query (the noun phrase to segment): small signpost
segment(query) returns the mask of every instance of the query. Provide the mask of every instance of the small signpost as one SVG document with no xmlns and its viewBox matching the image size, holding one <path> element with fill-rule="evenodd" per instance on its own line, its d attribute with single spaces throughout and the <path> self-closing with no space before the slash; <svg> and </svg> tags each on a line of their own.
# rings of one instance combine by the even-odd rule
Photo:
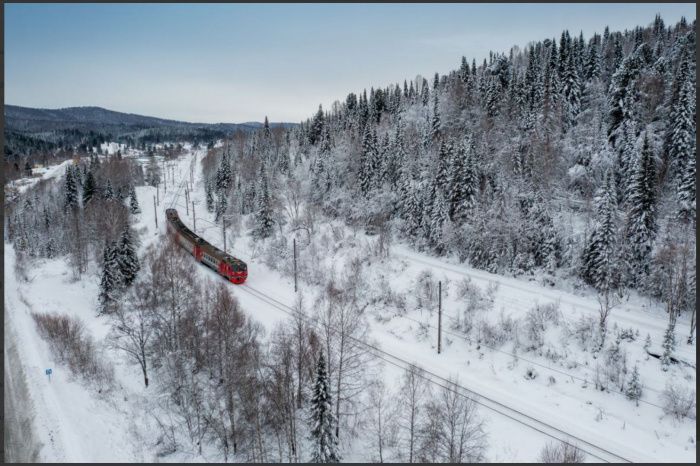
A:
<svg viewBox="0 0 700 466">
<path fill-rule="evenodd" d="M 49 383 L 51 379 L 52 370 L 51 368 L 47 368 L 46 370 L 45 368 L 45 373 L 48 377 Z"/>
</svg>

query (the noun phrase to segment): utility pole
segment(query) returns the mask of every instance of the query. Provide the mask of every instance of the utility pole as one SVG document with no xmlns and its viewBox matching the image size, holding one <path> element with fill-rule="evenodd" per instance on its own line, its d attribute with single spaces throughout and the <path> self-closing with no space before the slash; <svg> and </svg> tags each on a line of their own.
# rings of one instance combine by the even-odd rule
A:
<svg viewBox="0 0 700 466">
<path fill-rule="evenodd" d="M 156 187 L 156 195 L 157 203 L 159 206 L 159 183 Z"/>
<path fill-rule="evenodd" d="M 294 288 L 295 294 L 297 291 L 297 259 L 296 244 L 296 240 L 294 237 L 293 242 L 293 248 L 294 268 Z"/>
<path fill-rule="evenodd" d="M 155 217 L 154 215 L 155 221 L 156 230 L 158 229 L 157 214 L 156 200 L 156 196 L 154 196 L 154 211 Z M 156 232 L 157 234 L 157 231 Z"/>
<path fill-rule="evenodd" d="M 165 160 L 163 163 L 163 169 L 164 189 L 164 193 L 167 193 L 167 171 L 165 163 Z"/>
<path fill-rule="evenodd" d="M 226 233 L 225 222 L 225 218 L 222 217 L 222 227 L 223 243 L 223 247 L 225 255 L 227 253 L 226 248 Z"/>
<path fill-rule="evenodd" d="M 185 195 L 186 199 L 185 199 L 187 214 L 188 217 L 189 215 L 189 199 L 187 193 L 187 189 L 185 189 Z"/>
<path fill-rule="evenodd" d="M 439 287 L 438 296 L 438 342 L 437 351 L 439 355 L 441 352 L 441 324 L 442 320 L 441 311 L 441 281 L 438 282 Z"/>
<path fill-rule="evenodd" d="M 196 221 L 194 205 L 194 201 L 192 201 L 193 220 L 193 232 L 197 233 L 196 232 Z"/>
</svg>

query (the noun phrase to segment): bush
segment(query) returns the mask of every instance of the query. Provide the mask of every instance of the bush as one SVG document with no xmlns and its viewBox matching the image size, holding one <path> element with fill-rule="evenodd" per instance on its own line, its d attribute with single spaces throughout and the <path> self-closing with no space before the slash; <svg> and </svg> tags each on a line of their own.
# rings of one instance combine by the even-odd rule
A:
<svg viewBox="0 0 700 466">
<path fill-rule="evenodd" d="M 580 347 L 584 350 L 588 349 L 589 345 L 594 341 L 594 337 L 598 328 L 598 323 L 595 317 L 588 315 L 582 315 L 579 320 L 574 323 L 568 333 L 570 337 L 572 337 L 579 343 Z"/>
<path fill-rule="evenodd" d="M 56 356 L 60 362 L 67 365 L 72 374 L 82 377 L 87 381 L 95 384 L 101 390 L 110 386 L 113 380 L 113 374 L 111 369 L 104 365 L 98 357 L 96 345 L 90 336 L 86 334 L 83 323 L 79 319 L 64 315 L 58 315 L 42 313 L 31 313 L 41 336 L 48 342 L 51 350 Z"/>
<path fill-rule="evenodd" d="M 538 376 L 538 372 L 532 367 L 528 366 L 525 373 L 524 377 L 529 380 L 533 380 Z"/>
<path fill-rule="evenodd" d="M 437 302 L 438 286 L 437 282 L 434 278 L 432 272 L 428 270 L 424 270 L 418 275 L 415 289 L 416 291 L 416 300 L 418 308 L 424 308 L 428 309 L 437 308 Z"/>
<path fill-rule="evenodd" d="M 687 417 L 691 419 L 696 419 L 695 409 L 696 405 L 696 394 L 695 390 L 679 385 L 668 384 L 662 394 L 662 398 L 664 402 L 663 410 L 665 414 L 671 414 L 677 421 Z"/>
<path fill-rule="evenodd" d="M 514 333 L 516 324 L 513 318 L 509 316 L 507 317 L 501 312 L 498 322 L 494 324 L 490 324 L 485 320 L 481 320 L 479 323 L 480 336 L 481 342 L 488 347 L 495 348 L 500 347 L 512 338 Z"/>
<path fill-rule="evenodd" d="M 574 445 L 564 442 L 553 442 L 545 445 L 545 446 L 540 454 L 539 462 L 544 463 L 584 463 L 586 454 Z"/>
<path fill-rule="evenodd" d="M 484 294 L 480 287 L 472 283 L 469 278 L 460 280 L 457 284 L 457 297 L 464 300 L 466 303 L 465 314 L 471 313 L 477 310 L 490 310 L 493 306 L 494 298 L 498 285 L 490 282 Z"/>
</svg>

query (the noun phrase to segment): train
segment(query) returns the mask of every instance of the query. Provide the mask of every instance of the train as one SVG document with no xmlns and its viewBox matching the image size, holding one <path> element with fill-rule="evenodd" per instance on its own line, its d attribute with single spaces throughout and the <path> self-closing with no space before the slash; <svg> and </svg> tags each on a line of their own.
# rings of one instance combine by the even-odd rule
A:
<svg viewBox="0 0 700 466">
<path fill-rule="evenodd" d="M 214 270 L 214 271 L 234 284 L 240 284 L 244 283 L 248 275 L 247 264 L 239 259 L 227 254 L 209 243 L 186 227 L 180 219 L 176 209 L 166 209 L 167 227 L 167 231 L 178 244 L 192 254 L 195 260 Z"/>
</svg>

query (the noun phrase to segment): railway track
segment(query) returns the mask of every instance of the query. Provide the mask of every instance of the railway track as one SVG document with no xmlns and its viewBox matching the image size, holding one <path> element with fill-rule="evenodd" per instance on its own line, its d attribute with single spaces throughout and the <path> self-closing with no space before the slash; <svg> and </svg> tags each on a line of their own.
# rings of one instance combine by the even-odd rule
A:
<svg viewBox="0 0 700 466">
<path fill-rule="evenodd" d="M 472 279 L 498 283 L 499 288 L 506 288 L 540 298 L 544 298 L 570 306 L 572 309 L 581 310 L 594 315 L 598 315 L 600 310 L 596 307 L 567 297 L 563 293 L 543 288 L 538 291 L 516 284 L 505 282 L 501 279 L 487 272 L 474 270 L 466 271 L 459 265 L 447 264 L 431 259 L 418 257 L 396 250 L 392 250 L 392 254 L 405 260 L 443 270 Z M 617 313 L 611 315 L 611 319 L 643 327 L 651 327 L 661 332 L 665 331 L 668 323 L 667 318 L 660 318 L 649 311 L 639 309 L 648 315 L 649 320 L 640 320 L 628 315 Z M 521 301 L 506 297 L 499 297 L 498 299 L 511 304 L 518 309 L 527 310 Z"/>
<path fill-rule="evenodd" d="M 554 426 L 520 410 L 477 392 L 471 389 L 455 383 L 431 371 L 421 368 L 420 375 L 430 383 L 464 397 L 489 410 L 553 439 L 573 445 L 593 458 L 603 462 L 619 462 L 630 463 L 632 460 L 589 441 L 575 435 L 570 434 L 560 427 Z M 367 342 L 350 337 L 351 343 L 375 359 L 406 371 L 417 366 L 413 363 Z M 292 317 L 299 316 L 294 308 L 244 283 L 236 288 L 265 303 L 272 308 Z M 179 186 L 169 205 L 176 206 L 183 187 L 183 183 L 181 179 Z M 314 328 L 319 329 L 319 324 L 308 317 L 302 317 Z M 205 219 L 201 219 L 208 223 L 212 223 Z M 336 329 L 329 330 L 337 333 Z"/>
<path fill-rule="evenodd" d="M 459 395 L 470 399 L 479 405 L 498 414 L 556 440 L 572 444 L 595 459 L 605 462 L 621 462 L 632 463 L 630 459 L 584 439 L 569 433 L 560 428 L 551 425 L 517 409 L 461 385 L 455 383 L 431 371 L 421 368 L 422 372 L 421 376 L 429 382 L 439 387 L 450 390 Z M 354 345 L 373 357 L 403 370 L 409 369 L 416 366 L 415 364 L 369 343 L 350 337 Z M 298 313 L 291 307 L 269 296 L 247 284 L 242 284 L 238 288 L 274 308 L 292 317 L 298 317 Z M 319 324 L 305 316 L 303 318 L 311 325 L 318 330 Z M 329 330 L 337 332 L 334 328 Z"/>
</svg>

